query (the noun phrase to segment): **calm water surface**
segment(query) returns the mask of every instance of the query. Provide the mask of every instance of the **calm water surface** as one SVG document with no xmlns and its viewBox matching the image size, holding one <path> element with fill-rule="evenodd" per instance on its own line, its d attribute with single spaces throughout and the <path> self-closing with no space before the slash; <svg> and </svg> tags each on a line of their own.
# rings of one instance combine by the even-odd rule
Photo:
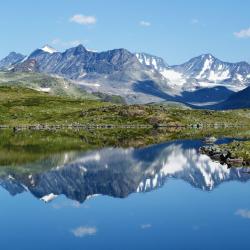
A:
<svg viewBox="0 0 250 250">
<path fill-rule="evenodd" d="M 65 249 L 69 250 L 92 249 L 205 249 L 250 249 L 249 235 L 250 225 L 250 177 L 243 168 L 231 168 L 212 161 L 206 155 L 200 155 L 197 150 L 203 143 L 199 140 L 184 140 L 159 144 L 138 149 L 107 148 L 85 152 L 69 152 L 61 154 L 52 155 L 38 161 L 21 166 L 18 171 L 8 166 L 1 167 L 0 178 L 0 240 L 0 249 L 9 250 L 48 249 Z M 229 141 L 231 139 L 221 139 L 218 143 Z"/>
</svg>

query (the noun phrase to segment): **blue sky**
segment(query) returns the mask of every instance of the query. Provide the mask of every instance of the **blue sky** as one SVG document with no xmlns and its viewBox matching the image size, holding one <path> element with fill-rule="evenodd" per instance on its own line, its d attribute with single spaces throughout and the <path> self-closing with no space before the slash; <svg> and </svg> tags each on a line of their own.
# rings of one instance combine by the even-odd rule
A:
<svg viewBox="0 0 250 250">
<path fill-rule="evenodd" d="M 250 61 L 250 1 L 238 0 L 216 0 L 204 1 L 192 0 L 186 1 L 180 0 L 80 0 L 5 0 L 1 1 L 0 16 L 1 41 L 0 52 L 0 58 L 4 57 L 9 51 L 15 51 L 27 54 L 33 50 L 45 44 L 49 44 L 61 51 L 80 43 L 91 49 L 99 51 L 117 48 L 126 48 L 133 52 L 141 51 L 161 56 L 170 64 L 179 64 L 197 55 L 210 52 L 222 60 L 234 62 L 239 61 Z"/>
</svg>

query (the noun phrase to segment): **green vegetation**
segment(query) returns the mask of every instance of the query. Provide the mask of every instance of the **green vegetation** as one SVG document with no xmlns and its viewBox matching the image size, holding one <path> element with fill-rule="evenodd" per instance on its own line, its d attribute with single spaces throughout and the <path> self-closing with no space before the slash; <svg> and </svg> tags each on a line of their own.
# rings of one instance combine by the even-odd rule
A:
<svg viewBox="0 0 250 250">
<path fill-rule="evenodd" d="M 103 124 L 122 125 L 142 125 L 158 127 L 159 126 L 181 126 L 198 125 L 198 127 L 219 125 L 226 126 L 238 126 L 242 125 L 246 126 L 250 124 L 250 110 L 239 110 L 223 112 L 200 110 L 182 109 L 165 105 L 129 105 L 114 104 L 107 102 L 102 102 L 97 100 L 81 99 L 74 99 L 67 97 L 55 96 L 30 89 L 11 86 L 0 86 L 0 125 L 18 126 L 25 125 L 35 125 L 39 124 L 58 125 L 86 124 L 99 125 Z"/>
<path fill-rule="evenodd" d="M 215 135 L 217 137 L 228 137 L 249 138 L 249 134 L 247 130 L 240 130 L 238 131 L 230 129 L 211 129 L 207 130 L 195 129 L 171 129 L 164 128 L 160 129 L 98 129 L 90 130 L 86 129 L 80 130 L 66 129 L 68 130 L 42 131 L 34 131 L 28 130 L 20 131 L 16 133 L 9 129 L 0 130 L 0 166 L 16 166 L 30 163 L 41 160 L 52 155 L 56 155 L 71 152 L 76 152 L 89 150 L 112 146 L 113 147 L 139 147 L 157 143 L 179 139 L 198 139 L 203 138 L 208 133 Z"/>
<path fill-rule="evenodd" d="M 220 147 L 224 150 L 226 150 L 230 152 L 231 153 L 231 157 L 237 159 L 237 158 L 241 158 L 245 161 L 243 162 L 249 162 L 250 164 L 250 141 L 235 141 L 233 142 L 228 144 L 224 144 Z"/>
<path fill-rule="evenodd" d="M 101 100 L 105 102 L 109 102 L 117 104 L 126 104 L 126 101 L 120 96 L 114 95 L 110 95 L 100 92 L 96 92 L 92 93 L 92 94 L 97 97 Z"/>
<path fill-rule="evenodd" d="M 92 100 L 73 99 L 71 98 L 56 96 L 52 96 L 48 94 L 25 88 L 17 87 L 7 87 L 3 86 L 5 87 L 0 87 L 0 125 L 19 125 L 44 123 L 51 124 L 53 123 L 58 124 L 67 124 L 77 122 L 77 118 L 80 117 L 80 113 L 83 109 L 103 106 L 107 105 L 98 101 Z"/>
</svg>

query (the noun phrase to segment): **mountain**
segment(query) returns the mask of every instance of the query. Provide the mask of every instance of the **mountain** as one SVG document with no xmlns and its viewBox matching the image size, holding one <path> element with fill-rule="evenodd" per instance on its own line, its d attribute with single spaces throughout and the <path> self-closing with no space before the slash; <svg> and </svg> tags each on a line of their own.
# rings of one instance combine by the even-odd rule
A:
<svg viewBox="0 0 250 250">
<path fill-rule="evenodd" d="M 6 69 L 8 69 L 15 64 L 21 62 L 25 57 L 25 56 L 19 53 L 14 52 L 10 52 L 8 56 L 7 56 L 1 60 L 0 61 L 0 68 L 1 70 Z"/>
<path fill-rule="evenodd" d="M 185 78 L 179 73 L 178 72 L 173 70 L 171 66 L 167 65 L 163 59 L 159 57 L 155 56 L 145 53 L 135 53 L 136 56 L 142 65 L 143 65 L 159 72 L 162 76 L 164 78 L 169 82 L 169 84 L 171 87 L 176 86 L 182 87 L 182 86 L 185 82 Z"/>
<path fill-rule="evenodd" d="M 238 91 L 249 85 L 250 75 L 250 66 L 247 62 L 232 63 L 224 62 L 216 58 L 210 54 L 204 54 L 197 57 L 191 59 L 183 64 L 171 66 L 162 64 L 161 63 L 159 67 L 155 67 L 156 63 L 153 56 L 147 55 L 145 58 L 144 53 L 136 53 L 137 56 L 142 64 L 158 70 L 161 75 L 168 81 L 173 88 L 178 88 L 182 91 L 194 91 L 198 89 L 205 88 L 210 88 L 219 86 L 223 86 L 233 90 Z M 165 61 L 157 57 L 156 57 L 159 62 Z"/>
<path fill-rule="evenodd" d="M 226 86 L 233 88 L 240 89 L 244 88 L 249 83 L 250 75 L 250 66 L 247 62 L 232 63 L 224 62 L 216 58 L 210 54 L 205 54 L 194 58 L 183 64 L 176 66 L 172 67 L 175 71 L 183 75 L 188 79 L 197 79 L 198 86 L 207 87 L 211 84 Z"/>
<path fill-rule="evenodd" d="M 169 66 L 162 58 L 145 53 L 132 53 L 125 49 L 117 49 L 101 52 L 95 52 L 87 50 L 82 44 L 60 53 L 48 45 L 45 46 L 32 52 L 28 57 L 20 61 L 13 66 L 11 72 L 34 72 L 66 78 L 83 89 L 88 92 L 120 96 L 125 99 L 127 103 L 147 103 L 167 101 L 176 101 L 198 106 L 217 103 L 225 101 L 232 94 L 241 90 L 250 85 L 250 66 L 247 62 L 232 63 L 224 62 L 216 58 L 210 54 L 201 55 L 179 65 Z"/>
<path fill-rule="evenodd" d="M 144 103 L 161 101 L 164 100 L 154 94 L 146 93 L 140 91 L 134 87 L 138 82 L 141 83 L 147 81 L 153 82 L 157 88 L 164 92 L 172 93 L 173 91 L 169 87 L 167 82 L 160 73 L 140 63 L 134 54 L 125 49 L 116 49 L 98 53 L 99 52 L 88 51 L 84 46 L 80 45 L 69 49 L 64 52 L 57 52 L 49 47 L 47 46 L 40 49 L 37 49 L 28 56 L 26 60 L 17 65 L 12 71 L 15 72 L 38 72 L 48 74 L 58 75 L 72 80 L 75 84 L 80 85 L 88 91 L 93 92 L 100 92 L 108 94 L 119 95 L 125 98 L 130 103 Z"/>
<path fill-rule="evenodd" d="M 136 53 L 137 58 L 143 65 L 148 67 L 153 70 L 158 71 L 167 81 L 170 88 L 175 89 L 175 94 L 172 101 L 177 101 L 190 104 L 197 108 L 204 106 L 204 108 L 213 108 L 215 103 L 216 108 L 230 106 L 228 103 L 232 101 L 230 98 L 227 103 L 219 105 L 218 103 L 226 101 L 233 94 L 245 88 L 250 85 L 250 66 L 247 62 L 232 63 L 224 62 L 216 58 L 210 54 L 204 54 L 191 59 L 183 64 L 170 66 L 165 63 L 163 59 L 144 53 Z M 137 86 L 141 89 L 139 90 L 148 93 L 153 93 L 161 98 L 170 98 L 166 95 L 166 91 L 159 91 L 151 84 L 144 84 Z M 248 106 L 247 102 L 242 101 L 239 107 L 246 107 Z M 232 107 L 236 108 L 237 106 L 236 101 Z"/>
<path fill-rule="evenodd" d="M 242 108 L 250 108 L 250 87 L 248 87 L 243 90 L 233 94 L 226 100 L 218 104 L 209 106 L 205 106 L 204 108 L 214 109 L 219 110 L 236 109 Z"/>
<path fill-rule="evenodd" d="M 41 49 L 38 49 L 31 53 L 27 60 L 35 60 L 37 63 L 40 72 L 57 74 L 65 76 L 71 79 L 82 79 L 85 75 L 89 73 L 104 74 L 109 74 L 129 68 L 141 68 L 137 61 L 135 56 L 128 51 L 124 49 L 118 49 L 100 53 L 89 51 L 83 46 L 79 44 L 79 46 L 69 49 L 62 53 L 58 52 L 51 53 L 51 50 L 47 46 Z"/>
</svg>

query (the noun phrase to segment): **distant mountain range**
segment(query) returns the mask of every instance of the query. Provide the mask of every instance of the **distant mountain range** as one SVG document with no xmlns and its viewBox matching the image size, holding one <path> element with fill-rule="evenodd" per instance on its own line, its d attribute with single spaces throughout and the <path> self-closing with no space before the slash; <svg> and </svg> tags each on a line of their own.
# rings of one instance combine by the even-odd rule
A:
<svg viewBox="0 0 250 250">
<path fill-rule="evenodd" d="M 0 69 L 9 69 L 15 65 L 16 64 L 21 62 L 23 62 L 21 61 L 25 59 L 25 56 L 19 53 L 14 52 L 10 52 L 6 57 L 1 60 L 0 61 Z"/>
<path fill-rule="evenodd" d="M 234 90 L 238 90 L 250 85 L 250 66 L 247 62 L 231 63 L 224 62 L 216 58 L 210 54 L 205 54 L 191 59 L 187 62 L 180 65 L 170 66 L 165 63 L 163 59 L 148 54 L 142 53 L 136 53 L 138 60 L 143 64 L 152 68 L 153 68 L 163 75 L 174 87 L 181 88 L 185 90 L 194 90 L 198 88 L 218 86 L 224 86 L 230 88 Z"/>
<path fill-rule="evenodd" d="M 224 108 L 227 108 L 231 98 L 237 98 L 234 93 L 242 90 L 250 85 L 250 66 L 247 62 L 232 63 L 224 62 L 216 58 L 210 54 L 205 54 L 191 59 L 187 62 L 179 65 L 169 66 L 162 58 L 144 53 L 132 53 L 125 49 L 118 49 L 102 52 L 97 52 L 89 51 L 82 45 L 59 52 L 47 45 L 42 48 L 34 51 L 27 57 L 17 53 L 13 52 L 0 61 L 0 69 L 12 72 L 34 72 L 60 76 L 66 78 L 89 92 L 98 92 L 123 96 L 128 103 L 147 103 L 165 101 L 176 101 L 184 103 L 189 103 L 195 106 L 206 105 L 208 107 L 220 102 L 224 102 Z M 217 104 L 217 108 L 222 107 Z"/>
</svg>

